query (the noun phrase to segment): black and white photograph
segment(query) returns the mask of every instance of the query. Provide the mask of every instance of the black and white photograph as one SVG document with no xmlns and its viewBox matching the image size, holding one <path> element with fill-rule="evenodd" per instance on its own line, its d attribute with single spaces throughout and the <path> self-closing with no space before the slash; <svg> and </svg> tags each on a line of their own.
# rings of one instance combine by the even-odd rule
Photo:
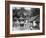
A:
<svg viewBox="0 0 46 38">
<path fill-rule="evenodd" d="M 39 12 L 42 12 L 41 8 L 42 10 L 42 6 L 38 6 L 26 5 L 15 5 L 17 4 L 9 6 L 12 7 L 10 9 L 10 13 L 13 13 L 10 15 L 12 19 L 9 21 L 12 23 L 10 27 L 12 27 L 9 29 L 16 33 L 16 30 L 18 34 L 18 32 L 21 33 L 30 32 L 28 33 L 33 32 L 40 32 L 40 29 L 42 33 L 42 28 L 41 23 L 42 25 L 42 21 L 39 20 L 43 20 L 41 18 L 43 17 L 41 15 L 43 14 Z"/>
<path fill-rule="evenodd" d="M 39 24 L 40 26 L 40 9 L 38 8 L 28 8 L 24 7 L 26 8 L 22 7 L 18 8 L 20 7 L 16 8 L 13 8 L 13 25 L 12 25 L 14 29 L 12 30 L 39 30 L 40 29 Z"/>
</svg>

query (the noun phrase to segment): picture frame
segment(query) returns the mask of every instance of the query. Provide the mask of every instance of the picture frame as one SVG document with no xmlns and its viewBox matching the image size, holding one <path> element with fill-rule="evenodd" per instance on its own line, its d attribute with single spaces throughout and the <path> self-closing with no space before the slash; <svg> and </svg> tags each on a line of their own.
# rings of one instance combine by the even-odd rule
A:
<svg viewBox="0 0 46 38">
<path fill-rule="evenodd" d="M 34 36 L 34 35 L 44 35 L 45 34 L 45 6 L 44 6 L 44 3 L 36 3 L 36 2 L 5 1 L 5 37 Z M 28 19 L 29 22 L 26 21 Z M 39 20 L 36 22 L 36 20 Z M 18 10 L 17 12 L 16 10 Z M 25 27 L 24 25 L 26 25 Z M 37 25 L 36 27 L 35 25 Z M 33 19 L 36 19 L 36 20 Z M 18 24 L 18 27 L 17 24 Z M 36 12 L 36 11 L 38 11 Z M 16 22 L 18 22 L 16 23 Z M 38 17 L 37 16 L 38 16 Z M 29 18 L 28 18 L 29 17 Z M 36 17 L 37 17 L 37 18 Z M 39 18 L 39 19 L 38 18 Z M 25 19 L 26 19 L 26 20 Z M 29 19 L 30 19 L 30 20 Z M 17 21 L 16 21 L 17 20 Z M 19 21 L 18 21 L 19 20 Z M 24 20 L 24 21 L 23 20 Z M 34 21 L 33 20 L 34 20 Z M 30 21 L 31 21 L 31 22 Z M 33 22 L 32 22 L 33 21 Z M 30 23 L 29 23 L 30 22 Z M 34 22 L 35 22 L 35 23 Z M 26 23 L 26 24 L 25 23 Z M 27 23 L 28 23 L 28 24 Z M 36 24 L 37 23 L 37 24 Z M 26 24 L 27 24 L 27 25 Z M 32 24 L 32 25 L 31 25 Z"/>
</svg>

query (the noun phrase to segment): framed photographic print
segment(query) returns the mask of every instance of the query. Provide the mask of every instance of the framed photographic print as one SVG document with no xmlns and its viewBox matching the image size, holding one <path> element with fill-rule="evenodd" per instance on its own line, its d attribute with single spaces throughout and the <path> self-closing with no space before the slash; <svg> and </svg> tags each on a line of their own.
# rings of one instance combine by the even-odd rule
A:
<svg viewBox="0 0 46 38">
<path fill-rule="evenodd" d="M 45 33 L 45 21 L 44 23 L 45 19 L 45 14 L 44 9 L 45 11 L 44 7 L 44 3 L 40 3 L 30 2 L 26 2 L 12 1 L 6 1 L 5 6 L 6 7 L 5 10 L 5 16 L 6 18 L 5 25 L 6 23 L 5 28 L 5 36 L 8 37 L 15 37 L 22 36 L 26 36 L 39 35 L 44 35 Z"/>
</svg>

